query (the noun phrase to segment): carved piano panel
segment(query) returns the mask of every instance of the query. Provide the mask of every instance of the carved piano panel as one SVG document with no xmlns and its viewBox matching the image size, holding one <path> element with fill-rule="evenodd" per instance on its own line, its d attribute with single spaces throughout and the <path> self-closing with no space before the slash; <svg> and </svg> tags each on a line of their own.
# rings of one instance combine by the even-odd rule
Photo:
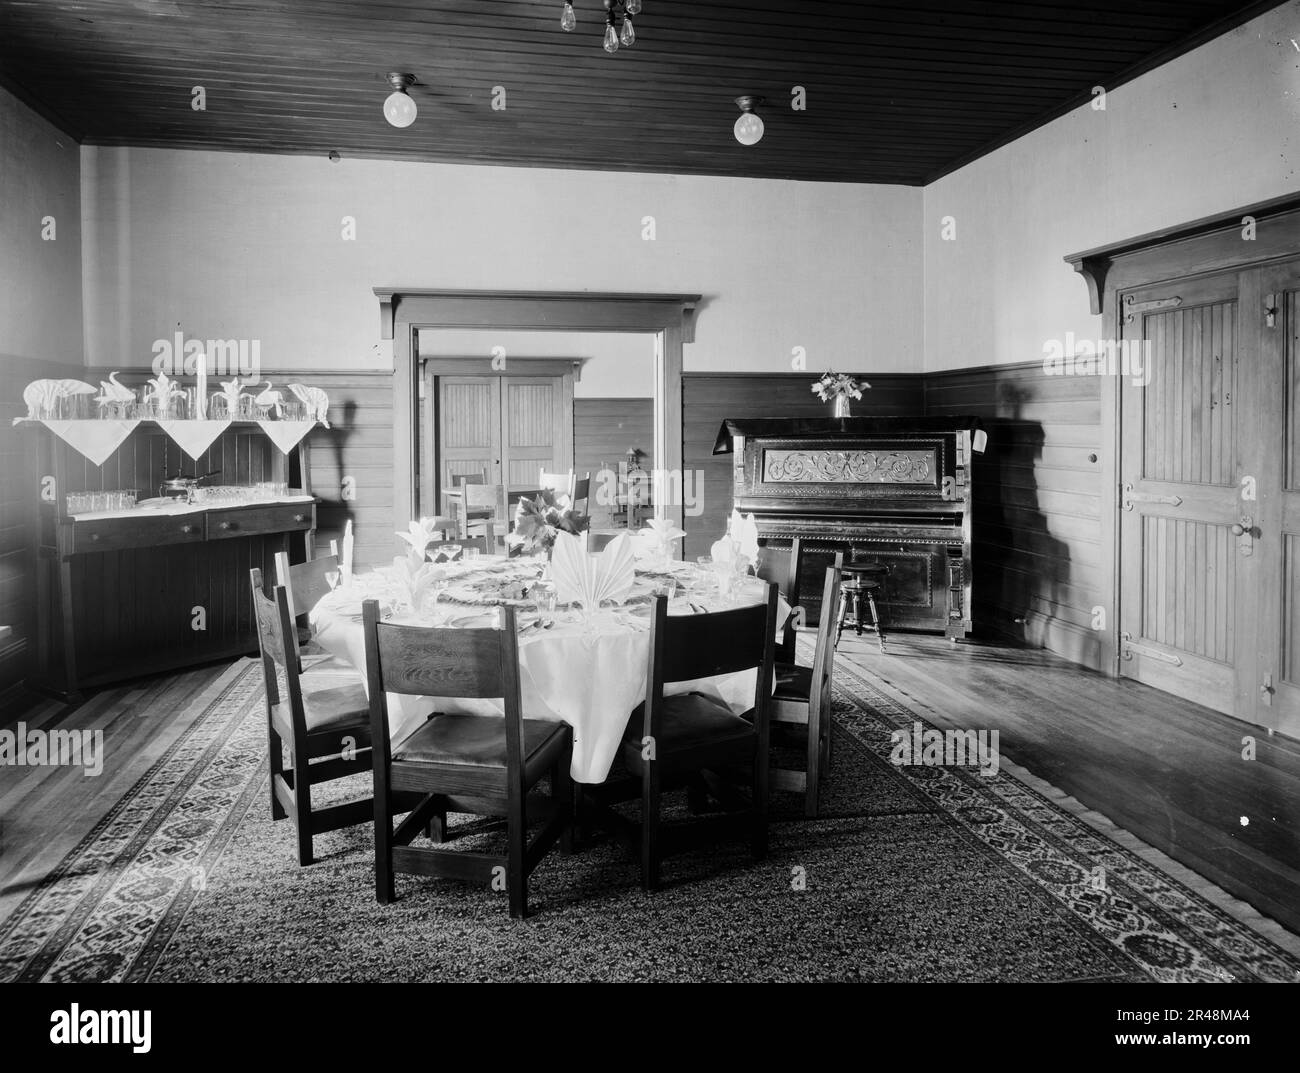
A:
<svg viewBox="0 0 1300 1073">
<path fill-rule="evenodd" d="M 983 435 L 975 418 L 731 420 L 723 425 L 714 453 L 734 452 L 734 500 L 741 512 L 754 512 L 763 544 L 784 548 L 797 535 L 806 548 L 800 592 L 811 622 L 817 614 L 822 574 L 837 552 L 844 552 L 846 563 L 879 563 L 890 568 L 880 609 L 888 627 L 938 631 L 954 638 L 967 636 L 971 629 L 970 460 L 973 434 L 982 449 Z"/>
</svg>

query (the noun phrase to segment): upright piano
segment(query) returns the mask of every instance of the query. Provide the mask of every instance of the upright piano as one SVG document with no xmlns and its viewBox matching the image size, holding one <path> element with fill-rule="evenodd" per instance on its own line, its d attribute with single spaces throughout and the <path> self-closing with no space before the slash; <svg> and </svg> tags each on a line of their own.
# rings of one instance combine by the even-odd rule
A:
<svg viewBox="0 0 1300 1073">
<path fill-rule="evenodd" d="M 971 452 L 983 450 L 985 437 L 977 418 L 945 416 L 917 418 L 733 419 L 723 422 L 713 454 L 733 453 L 734 506 L 744 513 L 754 513 L 762 545 L 787 549 L 793 537 L 800 538 L 805 552 L 799 592 L 811 623 L 820 612 L 821 576 L 838 551 L 848 564 L 888 566 L 880 608 L 886 627 L 938 631 L 954 639 L 967 637 L 972 625 Z"/>
</svg>

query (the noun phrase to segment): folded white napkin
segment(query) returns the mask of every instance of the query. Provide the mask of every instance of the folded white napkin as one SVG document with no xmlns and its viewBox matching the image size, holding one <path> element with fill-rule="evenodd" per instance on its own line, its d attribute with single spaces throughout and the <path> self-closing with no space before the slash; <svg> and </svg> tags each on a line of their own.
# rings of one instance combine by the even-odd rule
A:
<svg viewBox="0 0 1300 1073">
<path fill-rule="evenodd" d="M 589 554 L 585 551 L 582 538 L 561 531 L 557 536 L 552 554 L 551 577 L 556 586 L 557 600 L 562 603 L 580 602 L 586 608 L 596 608 L 602 600 L 623 601 L 631 593 L 635 579 L 634 555 L 631 539 L 627 533 L 621 533 L 599 553 Z"/>
<path fill-rule="evenodd" d="M 753 513 L 743 516 L 734 508 L 729 523 L 729 532 L 711 546 L 711 555 L 715 563 L 732 563 L 741 566 L 741 559 L 745 560 L 743 565 L 748 566 L 756 564 L 758 560 L 758 538 L 756 522 Z"/>
<path fill-rule="evenodd" d="M 673 525 L 669 520 L 656 518 L 648 521 L 644 527 L 635 534 L 636 554 L 657 558 L 669 556 L 673 542 L 684 537 L 686 533 Z"/>
<path fill-rule="evenodd" d="M 447 573 L 443 568 L 429 563 L 418 563 L 409 556 L 396 556 L 393 562 L 393 576 L 403 600 L 416 612 L 420 611 L 435 582 L 440 581 Z"/>
</svg>

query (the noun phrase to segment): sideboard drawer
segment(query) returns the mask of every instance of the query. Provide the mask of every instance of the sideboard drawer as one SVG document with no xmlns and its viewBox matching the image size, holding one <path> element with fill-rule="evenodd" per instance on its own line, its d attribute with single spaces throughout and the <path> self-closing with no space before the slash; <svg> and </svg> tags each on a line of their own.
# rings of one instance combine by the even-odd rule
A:
<svg viewBox="0 0 1300 1073">
<path fill-rule="evenodd" d="M 205 538 L 205 517 L 202 512 L 182 515 L 129 518 L 113 518 L 79 521 L 73 524 L 73 551 L 78 554 L 192 542 L 202 542 Z"/>
<path fill-rule="evenodd" d="M 309 502 L 298 504 L 279 504 L 211 511 L 207 515 L 207 538 L 212 540 L 290 531 L 305 531 L 313 526 L 314 504 Z"/>
</svg>

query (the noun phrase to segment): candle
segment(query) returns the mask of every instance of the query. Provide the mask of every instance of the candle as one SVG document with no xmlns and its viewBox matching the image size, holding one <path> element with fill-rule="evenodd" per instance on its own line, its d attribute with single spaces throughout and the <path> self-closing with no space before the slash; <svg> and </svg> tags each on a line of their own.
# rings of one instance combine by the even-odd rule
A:
<svg viewBox="0 0 1300 1073">
<path fill-rule="evenodd" d="M 197 392 L 196 405 L 192 412 L 196 419 L 203 420 L 207 418 L 206 408 L 207 404 L 207 370 L 206 353 L 202 351 L 198 354 L 197 374 Z"/>
</svg>

